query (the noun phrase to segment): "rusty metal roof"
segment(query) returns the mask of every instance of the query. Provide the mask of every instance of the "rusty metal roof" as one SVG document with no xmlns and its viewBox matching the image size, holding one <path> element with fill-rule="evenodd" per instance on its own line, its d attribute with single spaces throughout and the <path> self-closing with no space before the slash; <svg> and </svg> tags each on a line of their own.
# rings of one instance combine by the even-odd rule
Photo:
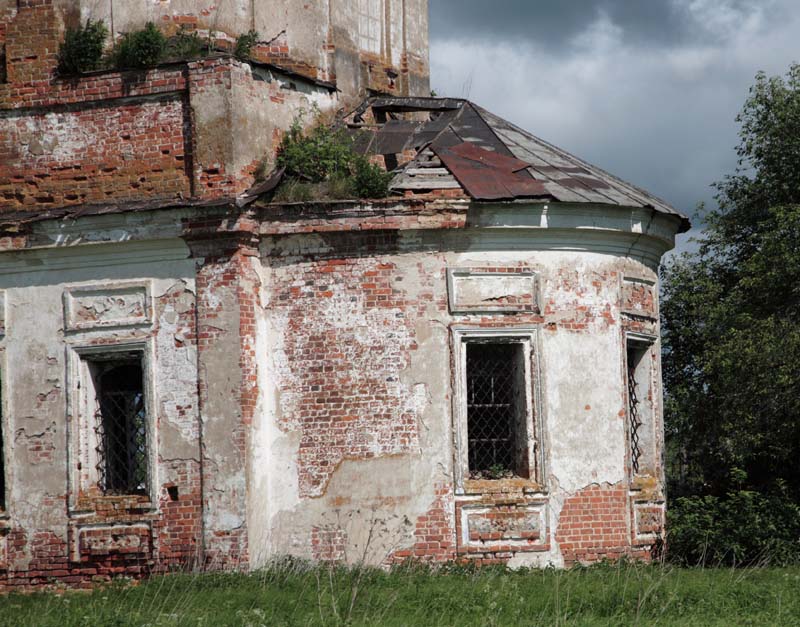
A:
<svg viewBox="0 0 800 627">
<path fill-rule="evenodd" d="M 365 154 L 383 154 L 389 167 L 399 155 L 416 154 L 411 160 L 404 158 L 393 183 L 395 191 L 424 191 L 429 184 L 432 189 L 459 187 L 476 201 L 539 199 L 560 202 L 602 204 L 629 207 L 651 208 L 660 213 L 674 215 L 681 219 L 681 233 L 689 229 L 689 219 L 661 199 L 590 164 L 466 100 L 447 98 L 374 97 L 365 101 L 348 119 L 350 129 L 357 138 L 357 148 Z"/>
<path fill-rule="evenodd" d="M 524 162 L 478 146 L 468 142 L 463 142 L 451 148 L 441 147 L 433 147 L 435 153 L 467 192 L 474 198 L 484 200 L 499 200 L 519 198 L 551 197 L 542 182 L 534 180 L 526 170 L 528 164 Z"/>
</svg>

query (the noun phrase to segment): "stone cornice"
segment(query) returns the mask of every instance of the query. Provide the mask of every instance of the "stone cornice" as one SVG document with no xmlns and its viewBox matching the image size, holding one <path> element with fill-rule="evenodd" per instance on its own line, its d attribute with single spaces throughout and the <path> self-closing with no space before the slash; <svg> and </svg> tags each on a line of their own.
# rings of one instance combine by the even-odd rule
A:
<svg viewBox="0 0 800 627">
<path fill-rule="evenodd" d="M 67 219 L 44 220 L 6 229 L 0 240 L 0 258 L 25 250 L 72 249 L 77 247 L 92 256 L 89 246 L 121 244 L 179 239 L 189 244 L 190 255 L 204 257 L 230 253 L 238 249 L 255 249 L 259 240 L 318 233 L 326 234 L 377 231 L 399 231 L 406 248 L 463 250 L 488 249 L 590 251 L 641 258 L 651 265 L 657 265 L 662 255 L 674 246 L 674 237 L 680 226 L 680 218 L 643 208 L 557 203 L 477 203 L 424 199 L 389 200 L 366 202 L 351 201 L 259 206 L 240 210 L 226 203 L 202 207 L 167 207 L 153 210 L 74 216 Z"/>
</svg>

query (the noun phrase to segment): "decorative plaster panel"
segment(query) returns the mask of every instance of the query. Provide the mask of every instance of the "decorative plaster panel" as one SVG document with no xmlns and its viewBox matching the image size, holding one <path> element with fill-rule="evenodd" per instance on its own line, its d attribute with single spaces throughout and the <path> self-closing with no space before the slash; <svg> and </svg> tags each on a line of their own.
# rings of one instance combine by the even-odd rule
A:
<svg viewBox="0 0 800 627">
<path fill-rule="evenodd" d="M 662 530 L 664 529 L 665 507 L 664 503 L 643 502 L 633 503 L 635 541 L 638 543 L 651 543 L 656 540 Z"/>
<path fill-rule="evenodd" d="M 622 309 L 624 313 L 656 319 L 657 317 L 655 285 L 652 281 L 637 278 L 625 277 L 623 281 L 622 290 Z"/>
<path fill-rule="evenodd" d="M 530 550 L 544 550 L 548 547 L 546 517 L 547 507 L 545 503 L 534 503 L 503 506 L 465 505 L 460 508 L 461 520 L 461 545 L 465 547 L 474 547 L 484 551 L 507 550 L 521 551 Z"/>
<path fill-rule="evenodd" d="M 452 313 L 463 313 L 480 312 L 485 313 L 526 312 L 535 311 L 537 306 L 536 291 L 536 275 L 532 270 L 517 268 L 483 269 L 471 268 L 473 269 L 448 269 L 448 289 L 450 309 Z"/>
<path fill-rule="evenodd" d="M 6 332 L 6 294 L 5 290 L 0 290 L 0 338 L 4 337 Z"/>
<path fill-rule="evenodd" d="M 80 561 L 81 556 L 103 556 L 113 554 L 126 554 L 149 555 L 151 551 L 152 537 L 152 529 L 150 523 L 137 523 L 135 524 L 101 525 L 77 525 L 73 530 L 73 548 L 72 555 L 74 561 Z"/>
<path fill-rule="evenodd" d="M 64 307 L 65 329 L 71 331 L 127 326 L 152 324 L 152 312 L 149 286 L 140 284 L 105 287 L 76 288 L 64 291 Z"/>
</svg>

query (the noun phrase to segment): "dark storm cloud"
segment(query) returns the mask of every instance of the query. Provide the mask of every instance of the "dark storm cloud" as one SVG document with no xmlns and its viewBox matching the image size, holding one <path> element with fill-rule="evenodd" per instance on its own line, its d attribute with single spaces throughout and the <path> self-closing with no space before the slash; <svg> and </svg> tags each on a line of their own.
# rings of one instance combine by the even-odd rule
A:
<svg viewBox="0 0 800 627">
<path fill-rule="evenodd" d="M 556 47 L 567 45 L 571 38 L 583 31 L 602 14 L 622 28 L 628 38 L 663 42 L 680 40 L 690 35 L 691 22 L 685 12 L 671 3 L 658 0 L 601 0 L 594 2 L 583 0 L 559 0 L 547 1 L 525 0 L 430 0 L 431 30 L 440 37 L 458 39 L 472 37 L 479 39 L 508 38 Z"/>
<path fill-rule="evenodd" d="M 542 137 L 662 197 L 682 211 L 691 215 L 699 201 L 714 206 L 711 184 L 732 172 L 736 164 L 737 125 L 735 120 L 757 71 L 782 75 L 793 61 L 800 60 L 800 11 L 795 0 L 550 0 L 430 0 L 432 87 L 441 95 L 465 96 Z"/>
<path fill-rule="evenodd" d="M 628 42 L 655 46 L 684 44 L 699 38 L 719 40 L 720 34 L 703 21 L 704 12 L 696 10 L 712 3 L 702 1 L 656 0 L 430 0 L 431 29 L 441 38 L 490 40 L 499 37 L 556 48 L 569 46 L 573 37 L 584 31 L 600 17 L 604 17 L 621 29 L 623 39 Z M 720 4 L 728 11 L 744 12 L 760 3 L 749 0 L 728 0 Z M 771 21 L 779 21 L 785 17 L 784 7 L 776 5 L 771 8 Z"/>
</svg>

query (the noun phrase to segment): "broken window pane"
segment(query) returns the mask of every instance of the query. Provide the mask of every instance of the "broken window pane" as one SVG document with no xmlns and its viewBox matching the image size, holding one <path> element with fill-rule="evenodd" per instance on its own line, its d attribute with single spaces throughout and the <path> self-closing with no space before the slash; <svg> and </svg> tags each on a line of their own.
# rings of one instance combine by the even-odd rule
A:
<svg viewBox="0 0 800 627">
<path fill-rule="evenodd" d="M 468 467 L 471 478 L 497 479 L 509 476 L 527 476 L 527 465 L 526 397 L 524 390 L 524 350 L 520 343 L 467 343 L 466 351 L 468 454 Z"/>
<path fill-rule="evenodd" d="M 95 383 L 97 414 L 97 467 L 99 488 L 109 494 L 143 494 L 147 492 L 148 479 L 147 472 L 147 425 L 141 362 L 137 360 L 100 363 L 96 365 Z"/>
</svg>

